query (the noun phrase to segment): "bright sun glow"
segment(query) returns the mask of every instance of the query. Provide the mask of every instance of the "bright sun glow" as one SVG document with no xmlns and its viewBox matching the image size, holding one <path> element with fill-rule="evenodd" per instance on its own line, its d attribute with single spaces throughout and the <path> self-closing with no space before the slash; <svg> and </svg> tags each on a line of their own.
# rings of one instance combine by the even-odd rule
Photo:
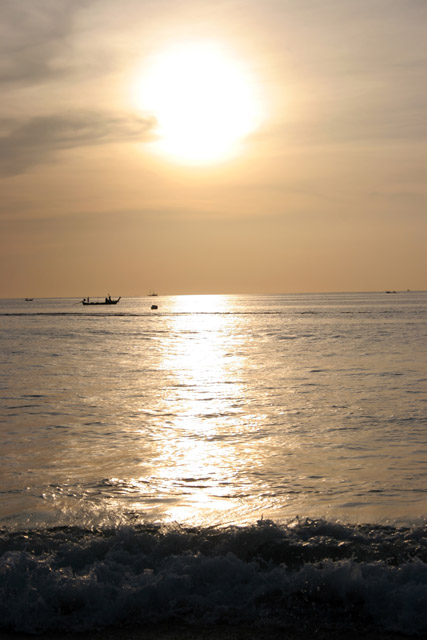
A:
<svg viewBox="0 0 427 640">
<path fill-rule="evenodd" d="M 157 120 L 159 139 L 154 146 L 159 151 L 173 157 L 179 162 L 197 164 L 219 161 L 235 153 L 239 141 L 257 128 L 261 119 L 260 107 L 256 95 L 253 82 L 244 66 L 235 60 L 216 44 L 208 43 L 193 43 L 169 49 L 151 59 L 135 86 L 135 98 L 139 108 L 154 114 Z"/>
</svg>

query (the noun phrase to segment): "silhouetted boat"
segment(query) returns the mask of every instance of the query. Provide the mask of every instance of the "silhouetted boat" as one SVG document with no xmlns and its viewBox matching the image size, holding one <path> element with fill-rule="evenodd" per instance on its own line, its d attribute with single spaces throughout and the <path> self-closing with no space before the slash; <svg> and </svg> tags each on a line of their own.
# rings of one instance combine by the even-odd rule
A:
<svg viewBox="0 0 427 640">
<path fill-rule="evenodd" d="M 155 297 L 159 295 L 153 290 L 151 290 L 148 295 L 148 296 Z"/>
<path fill-rule="evenodd" d="M 90 301 L 89 297 L 85 298 L 81 301 L 83 305 L 87 306 L 88 305 L 114 305 L 118 303 L 121 298 L 121 297 L 114 299 L 113 300 L 109 294 L 105 299 L 104 301 Z"/>
<path fill-rule="evenodd" d="M 33 298 L 25 298 L 25 301 L 29 302 L 27 301 L 33 301 Z"/>
</svg>

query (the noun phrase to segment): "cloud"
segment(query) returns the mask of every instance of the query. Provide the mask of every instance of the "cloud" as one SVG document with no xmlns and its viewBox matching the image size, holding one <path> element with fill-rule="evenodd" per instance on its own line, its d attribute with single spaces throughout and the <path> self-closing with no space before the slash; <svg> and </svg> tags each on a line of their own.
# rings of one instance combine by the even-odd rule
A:
<svg viewBox="0 0 427 640">
<path fill-rule="evenodd" d="M 57 152 L 78 147 L 91 146 L 121 142 L 140 142 L 154 139 L 153 131 L 155 124 L 155 119 L 151 117 L 138 117 L 133 115 L 88 111 L 35 117 L 15 124 L 14 128 L 4 136 L 0 137 L 0 176 L 10 176 L 24 173 L 33 166 L 47 162 Z M 3 127 L 11 122 L 3 120 Z"/>
<path fill-rule="evenodd" d="M 64 73 L 64 66 L 68 66 L 62 52 L 67 49 L 67 42 L 74 30 L 74 22 L 76 13 L 84 4 L 83 0 L 7 0 L 2 0 L 0 8 L 0 83 L 18 85 L 43 81 Z"/>
</svg>

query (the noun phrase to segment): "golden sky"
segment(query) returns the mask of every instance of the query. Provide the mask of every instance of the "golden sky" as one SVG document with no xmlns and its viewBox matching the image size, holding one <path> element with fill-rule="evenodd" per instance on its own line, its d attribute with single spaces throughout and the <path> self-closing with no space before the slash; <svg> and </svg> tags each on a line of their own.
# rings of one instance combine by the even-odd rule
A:
<svg viewBox="0 0 427 640">
<path fill-rule="evenodd" d="M 0 297 L 144 295 L 153 287 L 161 294 L 212 293 L 259 293 L 427 289 L 427 38 L 427 2 L 421 0 L 73 0 L 2 0 L 0 7 L 0 207 L 1 259 Z"/>
</svg>

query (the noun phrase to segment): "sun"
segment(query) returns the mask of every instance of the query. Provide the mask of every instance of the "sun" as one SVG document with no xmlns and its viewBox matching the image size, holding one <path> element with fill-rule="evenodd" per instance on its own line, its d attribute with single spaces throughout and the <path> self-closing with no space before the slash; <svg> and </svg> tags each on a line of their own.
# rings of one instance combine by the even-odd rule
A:
<svg viewBox="0 0 427 640">
<path fill-rule="evenodd" d="M 182 163 L 201 164 L 220 161 L 236 153 L 239 142 L 258 127 L 262 119 L 260 105 L 255 89 L 255 83 L 247 68 L 217 43 L 198 42 L 171 47 L 151 57 L 134 86 L 134 97 L 138 108 L 154 115 L 158 124 L 158 139 L 153 145 L 154 149 Z"/>
</svg>

